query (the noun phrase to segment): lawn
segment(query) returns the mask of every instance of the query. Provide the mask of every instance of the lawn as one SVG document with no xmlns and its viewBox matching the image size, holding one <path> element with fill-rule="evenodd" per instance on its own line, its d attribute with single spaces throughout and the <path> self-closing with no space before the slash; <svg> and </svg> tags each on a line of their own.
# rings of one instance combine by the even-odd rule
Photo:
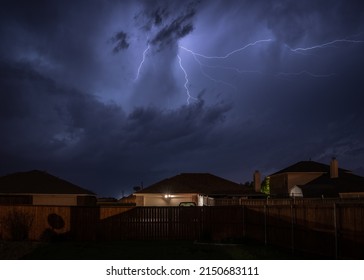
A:
<svg viewBox="0 0 364 280">
<path fill-rule="evenodd" d="M 300 255 L 293 255 L 291 252 L 280 249 L 251 242 L 247 242 L 238 244 L 204 244 L 185 241 L 114 241 L 112 242 L 62 242 L 43 244 L 36 247 L 33 251 L 29 252 L 22 257 L 24 259 L 44 259 L 57 260 L 66 259 L 71 260 L 114 259 L 140 260 L 145 259 L 155 260 L 164 259 L 176 260 L 207 259 L 213 260 L 226 259 L 275 259 L 279 260 L 286 259 L 311 259 L 316 257 Z"/>
</svg>

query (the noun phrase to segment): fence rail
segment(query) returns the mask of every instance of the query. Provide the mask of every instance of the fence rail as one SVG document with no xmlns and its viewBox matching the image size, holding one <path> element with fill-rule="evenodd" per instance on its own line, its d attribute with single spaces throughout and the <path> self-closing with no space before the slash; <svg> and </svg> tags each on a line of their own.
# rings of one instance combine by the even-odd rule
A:
<svg viewBox="0 0 364 280">
<path fill-rule="evenodd" d="M 12 214 L 17 213 L 32 221 L 26 236 L 30 239 L 35 240 L 58 238 L 66 238 L 78 240 L 126 240 L 130 239 L 139 240 L 199 240 L 219 242 L 246 238 L 291 249 L 293 251 L 305 251 L 318 254 L 332 258 L 364 258 L 364 203 L 358 202 L 334 202 L 330 203 L 275 204 L 263 204 L 236 206 L 193 207 L 121 207 L 117 206 L 85 207 L 50 206 L 18 206 L 0 205 L 0 239 L 11 239 L 13 230 L 25 230 L 20 223 L 25 222 Z"/>
</svg>

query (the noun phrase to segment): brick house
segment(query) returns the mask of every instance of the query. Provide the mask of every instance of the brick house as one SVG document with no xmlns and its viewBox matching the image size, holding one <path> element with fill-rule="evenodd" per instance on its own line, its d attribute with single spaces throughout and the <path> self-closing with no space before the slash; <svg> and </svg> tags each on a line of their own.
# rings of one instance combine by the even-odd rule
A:
<svg viewBox="0 0 364 280">
<path fill-rule="evenodd" d="M 337 159 L 333 158 L 329 165 L 313 161 L 301 161 L 268 176 L 269 177 L 270 193 L 272 196 L 283 197 L 335 197 L 350 196 L 349 193 L 364 194 L 364 178 L 354 174 L 348 170 L 339 168 Z"/>
<path fill-rule="evenodd" d="M 210 205 L 232 205 L 239 204 L 239 199 L 245 199 L 251 197 L 264 197 L 264 195 L 259 192 L 257 192 L 252 188 L 247 187 L 214 175 L 207 173 L 183 173 L 173 177 L 165 179 L 139 191 L 134 193 L 137 206 L 177 206 L 182 202 L 194 202 L 197 206 Z"/>
</svg>

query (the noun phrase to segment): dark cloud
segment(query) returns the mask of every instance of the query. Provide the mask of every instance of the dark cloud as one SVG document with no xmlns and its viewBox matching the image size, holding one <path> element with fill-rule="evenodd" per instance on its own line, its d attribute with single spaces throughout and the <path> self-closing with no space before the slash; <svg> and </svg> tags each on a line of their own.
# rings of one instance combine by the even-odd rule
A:
<svg viewBox="0 0 364 280">
<path fill-rule="evenodd" d="M 31 77 L 24 78 L 24 72 L 13 77 L 13 86 L 21 94 L 10 104 L 15 115 L 3 115 L 0 124 L 1 130 L 7 132 L 2 138 L 1 149 L 2 161 L 7 162 L 17 158 L 18 168 L 38 168 L 64 174 L 73 180 L 104 194 L 117 195 L 118 188 L 127 190 L 135 184 L 139 184 L 141 180 L 151 184 L 156 174 L 162 175 L 174 173 L 175 160 L 185 160 L 186 155 L 195 153 L 207 145 L 215 130 L 223 123 L 225 115 L 231 108 L 223 103 L 210 108 L 200 101 L 191 106 L 184 106 L 177 110 L 167 111 L 156 108 L 137 108 L 127 115 L 115 104 L 105 105 L 89 95 L 57 86 L 50 80 L 40 77 L 37 82 Z M 2 167 L 2 172 L 6 172 L 13 168 L 12 163 Z M 33 84 L 31 88 L 25 88 L 30 79 Z M 76 175 L 72 171 L 74 166 L 78 166 Z M 26 96 L 28 102 L 21 101 Z M 90 172 L 96 175 L 89 177 Z"/>
<path fill-rule="evenodd" d="M 2 1 L 2 8 L 0 12 L 1 20 L 2 22 L 6 22 L 12 24 L 23 23 L 32 28 L 43 31 L 51 27 L 55 24 L 60 21 L 60 7 L 56 1 L 52 3 L 48 1 L 44 0 L 38 0 L 31 3 L 28 1 L 21 1 L 17 0 L 13 1 L 9 0 L 4 0 L 6 1 Z"/>
<path fill-rule="evenodd" d="M 1 64 L 1 88 L 7 89 L 6 94 L 2 94 L 4 108 L 10 107 L 9 111 L 2 111 L 0 126 L 1 131 L 6 131 L 2 138 L 0 151 L 3 162 L 10 162 L 6 166 L 2 164 L 2 173 L 10 171 L 15 166 L 10 163 L 16 159 L 18 168 L 28 169 L 37 168 L 63 174 L 69 178 L 100 192 L 115 195 L 118 188 L 128 189 L 142 180 L 151 183 L 154 177 L 153 172 L 160 176 L 173 173 L 174 160 L 196 152 L 206 145 L 216 129 L 224 122 L 225 115 L 232 107 L 223 103 L 207 107 L 202 100 L 190 106 L 184 106 L 175 110 L 166 110 L 153 107 L 140 107 L 127 114 L 117 104 L 103 104 L 92 96 L 62 86 L 38 73 L 28 65 L 12 66 Z M 100 185 L 105 185 L 105 172 L 108 172 L 107 184 L 100 189 Z M 78 166 L 76 175 L 72 170 L 76 164 Z M 90 171 L 95 172 L 95 176 L 88 178 Z"/>
<path fill-rule="evenodd" d="M 193 31 L 193 26 L 191 21 L 195 14 L 195 11 L 192 10 L 172 20 L 172 22 L 161 29 L 151 40 L 151 44 L 158 45 L 161 49 L 165 46 L 173 43 L 184 37 L 188 34 Z"/>
<path fill-rule="evenodd" d="M 114 53 L 118 53 L 119 51 L 127 49 L 129 46 L 127 33 L 123 32 L 124 31 L 120 31 L 114 35 L 110 40 L 115 46 L 114 45 L 113 51 Z"/>
<path fill-rule="evenodd" d="M 159 25 L 162 23 L 163 19 L 166 15 L 166 9 L 159 9 L 155 10 L 152 14 L 152 15 L 154 19 L 153 21 L 154 25 L 158 26 Z"/>
<path fill-rule="evenodd" d="M 275 35 L 276 39 L 292 47 L 294 47 L 304 39 L 308 37 L 323 41 L 338 37 L 344 38 L 349 35 L 357 34 L 360 30 L 360 27 L 363 23 L 363 5 L 362 1 L 352 0 L 348 1 L 340 0 L 332 2 L 324 1 L 297 1 L 284 0 L 280 1 L 259 1 L 255 4 L 256 14 L 260 16 L 262 20 L 267 21 L 267 26 Z"/>
<path fill-rule="evenodd" d="M 144 11 L 135 16 L 135 19 L 137 22 L 140 21 L 142 22 L 142 29 L 146 31 L 150 31 L 151 30 L 153 26 L 161 26 L 164 21 L 168 19 L 169 14 L 167 5 L 166 7 L 159 7 L 155 8 L 155 6 L 161 5 L 159 4 L 150 5 L 150 2 L 147 2 Z"/>
<path fill-rule="evenodd" d="M 286 2 L 277 2 L 271 6 L 267 20 L 267 24 L 268 28 L 272 29 L 277 39 L 289 45 L 291 45 L 303 38 L 308 30 L 307 21 L 310 19 L 306 19 L 307 15 L 302 9 L 302 5 L 298 2 L 288 1 Z"/>
<path fill-rule="evenodd" d="M 187 5 L 182 1 L 87 1 L 60 2 L 38 1 L 6 1 L 0 11 L 0 174 L 33 169 L 46 170 L 94 191 L 98 194 L 120 196 L 122 191 L 129 192 L 142 181 L 147 185 L 181 172 L 210 172 L 241 183 L 250 180 L 254 170 L 260 169 L 264 175 L 300 160 L 310 159 L 328 162 L 333 155 L 337 156 L 343 169 L 363 170 L 364 147 L 363 78 L 364 16 L 361 1 L 230 1 L 206 1 Z M 225 58 L 208 59 L 198 56 L 198 60 L 189 52 L 178 47 L 182 45 L 206 56 L 223 56 L 254 41 L 269 38 L 273 40 L 252 45 Z M 314 46 L 344 37 L 358 42 L 343 42 L 308 51 L 294 52 L 292 48 Z M 180 57 L 187 76 L 187 82 L 176 55 Z M 110 54 L 110 42 L 118 56 Z M 187 89 L 192 97 L 187 105 Z"/>
<path fill-rule="evenodd" d="M 149 32 L 154 28 L 156 31 L 153 30 L 154 35 L 148 39 L 152 45 L 156 45 L 161 49 L 176 42 L 193 31 L 193 18 L 196 14 L 196 10 L 199 4 L 199 1 L 184 3 L 165 1 L 146 1 L 144 4 L 144 8 L 143 12 L 136 15 L 135 19 L 142 22 L 142 29 Z"/>
</svg>

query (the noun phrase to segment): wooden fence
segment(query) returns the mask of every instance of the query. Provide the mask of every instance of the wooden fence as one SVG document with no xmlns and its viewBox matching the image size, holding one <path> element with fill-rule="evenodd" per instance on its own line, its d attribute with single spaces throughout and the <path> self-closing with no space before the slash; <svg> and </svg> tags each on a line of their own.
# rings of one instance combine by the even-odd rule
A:
<svg viewBox="0 0 364 280">
<path fill-rule="evenodd" d="M 101 213 L 105 211 L 109 212 L 108 217 L 100 220 L 100 229 L 98 233 L 98 238 L 103 239 L 132 239 L 153 240 L 157 239 L 168 240 L 216 240 L 226 238 L 241 238 L 243 233 L 243 209 L 240 207 L 139 207 L 132 208 L 127 211 L 119 212 L 119 207 L 113 208 L 101 208 Z M 112 216 L 111 212 L 117 213 Z"/>
<path fill-rule="evenodd" d="M 325 204 L 331 205 L 334 203 L 364 203 L 364 198 L 303 198 L 297 197 L 299 198 L 282 198 L 250 199 L 239 199 L 234 205 L 246 205 L 244 206 L 253 205 L 257 206 L 262 205 L 327 205 Z M 219 203 L 221 206 L 225 201 L 222 199 Z"/>
<path fill-rule="evenodd" d="M 364 258 L 364 203 L 354 203 L 337 203 L 274 205 L 276 204 L 232 206 L 198 207 L 101 207 L 32 206 L 18 206 L 0 205 L 0 238 L 11 239 L 12 233 L 9 224 L 9 217 L 13 217 L 15 212 L 32 221 L 26 237 L 33 240 L 48 240 L 54 238 L 61 238 L 77 240 L 192 240 L 221 242 L 226 241 L 235 241 L 241 239 L 252 239 L 269 244 L 289 248 L 293 251 L 303 251 L 322 255 L 329 258 Z"/>
</svg>

